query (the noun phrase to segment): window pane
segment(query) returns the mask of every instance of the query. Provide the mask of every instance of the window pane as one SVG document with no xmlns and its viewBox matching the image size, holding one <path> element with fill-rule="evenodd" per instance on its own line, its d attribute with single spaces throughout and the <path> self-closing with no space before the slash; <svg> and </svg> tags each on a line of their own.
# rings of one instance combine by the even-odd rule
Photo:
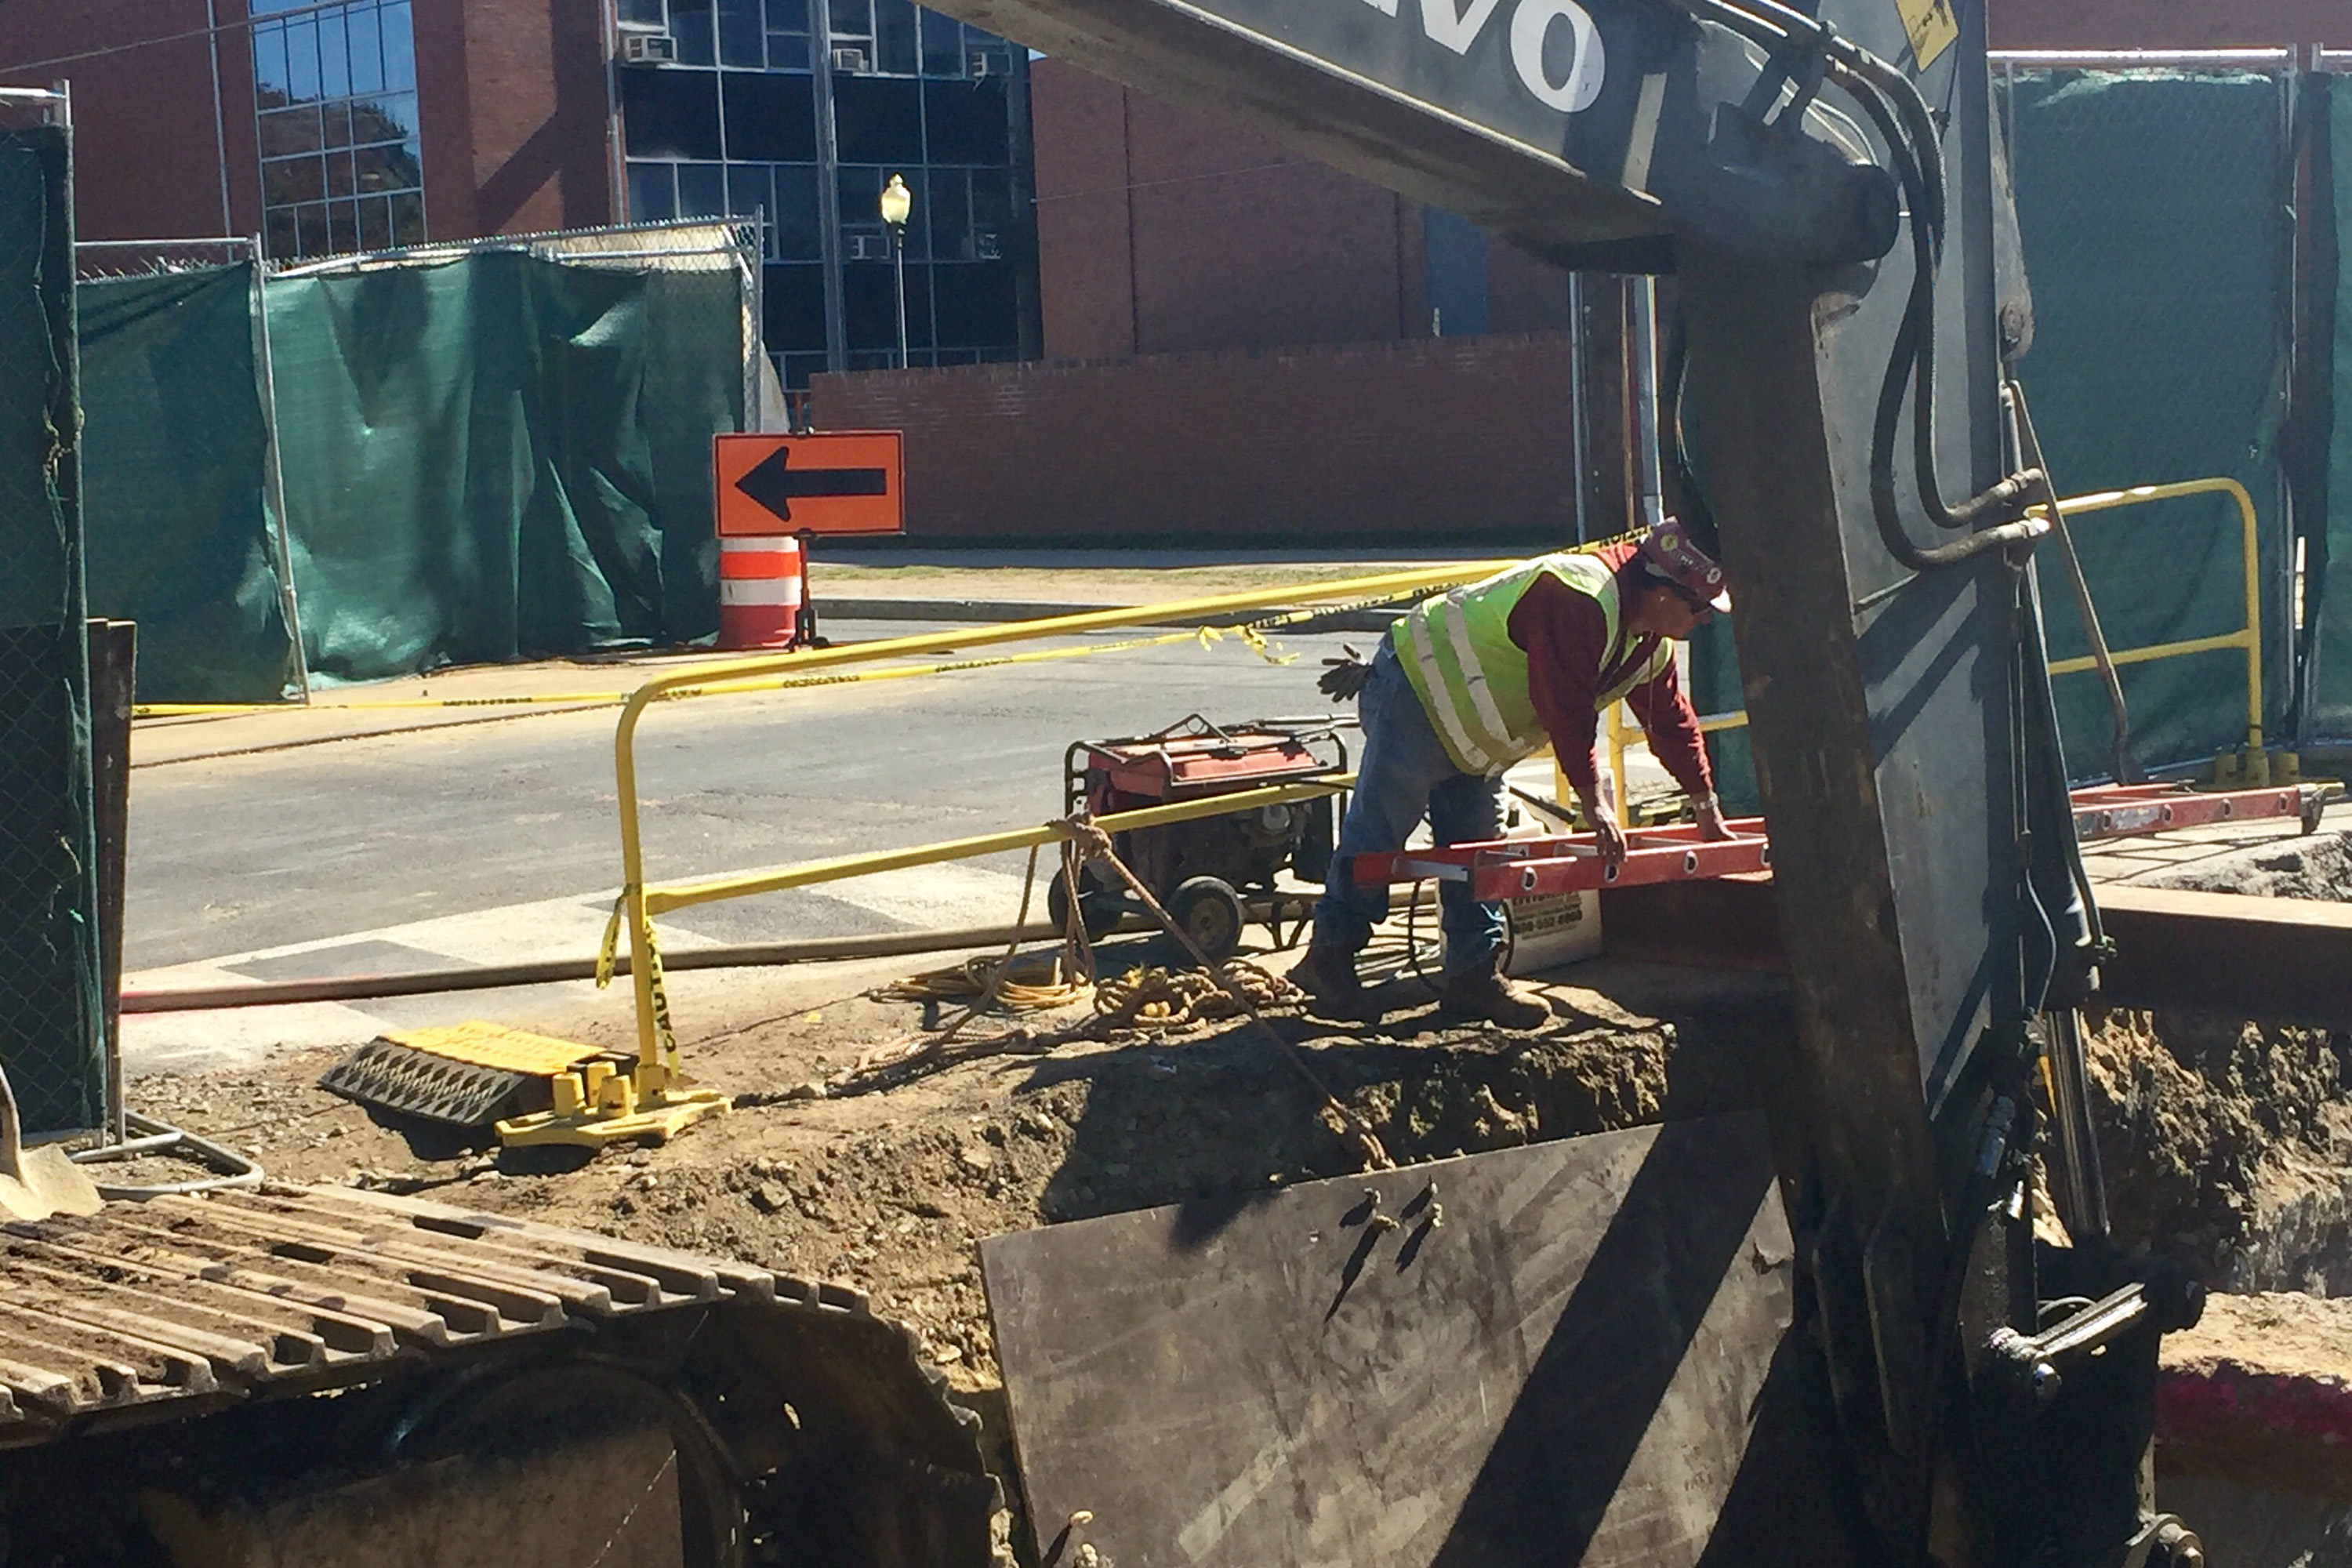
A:
<svg viewBox="0 0 2352 1568">
<path fill-rule="evenodd" d="M 839 157 L 845 163 L 866 163 L 908 166 L 924 162 L 918 81 L 876 77 L 838 77 L 835 82 L 835 122 Z"/>
<path fill-rule="evenodd" d="M 309 205 L 297 209 L 298 249 L 299 254 L 306 257 L 320 257 L 329 254 L 329 231 L 326 209 L 323 205 Z"/>
<path fill-rule="evenodd" d="M 320 111 L 322 144 L 329 148 L 345 147 L 351 143 L 351 110 L 345 103 L 336 103 L 323 107 Z"/>
<path fill-rule="evenodd" d="M 798 67 L 805 58 L 805 50 L 788 56 L 779 53 L 774 39 L 780 36 L 803 37 L 808 33 L 810 13 L 808 0 L 766 0 L 767 28 L 771 35 L 770 54 L 772 65 Z"/>
<path fill-rule="evenodd" d="M 1009 170 L 991 169 L 971 171 L 972 225 L 975 231 L 992 230 L 1001 234 L 1012 226 L 1011 182 Z"/>
<path fill-rule="evenodd" d="M 668 220 L 677 215 L 673 165 L 664 163 L 631 163 L 628 166 L 628 221 L 640 223 Z"/>
<path fill-rule="evenodd" d="M 416 134 L 417 121 L 415 94 L 399 94 L 356 101 L 351 106 L 352 139 L 355 145 L 413 139 Z"/>
<path fill-rule="evenodd" d="M 925 74 L 960 77 L 962 73 L 962 28 L 958 21 L 924 9 L 920 12 L 922 68 Z"/>
<path fill-rule="evenodd" d="M 630 156 L 718 159 L 721 153 L 716 72 L 634 67 L 620 71 L 626 152 Z"/>
<path fill-rule="evenodd" d="M 731 159 L 767 162 L 807 162 L 816 157 L 813 78 L 804 74 L 730 74 L 724 83 L 727 155 Z"/>
<path fill-rule="evenodd" d="M 620 0 L 617 17 L 622 23 L 641 25 L 657 28 L 666 26 L 662 0 Z"/>
<path fill-rule="evenodd" d="M 326 190 L 330 196 L 351 196 L 354 192 L 352 162 L 348 152 L 328 153 L 326 160 Z"/>
<path fill-rule="evenodd" d="M 383 66 L 378 8 L 370 5 L 353 8 L 348 15 L 351 91 L 361 94 L 376 92 L 383 89 Z"/>
<path fill-rule="evenodd" d="M 943 265 L 935 268 L 934 285 L 940 342 L 946 347 L 987 349 L 1013 346 L 1018 340 L 1013 279 L 1009 263 L 992 263 Z"/>
<path fill-rule="evenodd" d="M 262 166 L 264 205 L 273 206 L 317 200 L 324 195 L 324 175 L 321 160 L 315 155 L 267 162 Z"/>
<path fill-rule="evenodd" d="M 967 172 L 958 169 L 935 169 L 928 171 L 929 194 L 933 255 L 942 258 L 968 258 L 971 219 Z"/>
<path fill-rule="evenodd" d="M 275 258 L 289 258 L 297 254 L 299 243 L 294 212 L 286 208 L 273 208 L 267 211 L 265 218 L 265 243 L 268 255 Z"/>
<path fill-rule="evenodd" d="M 772 214 L 773 203 L 768 167 L 764 164 L 730 163 L 725 169 L 728 212 L 734 216 L 749 218 L 761 214 Z"/>
<path fill-rule="evenodd" d="M 1005 165 L 1009 158 L 1009 113 L 1004 83 L 1000 77 L 965 82 L 928 81 L 923 84 L 930 163 Z"/>
<path fill-rule="evenodd" d="M 415 142 L 366 148 L 352 154 L 354 172 L 354 189 L 360 193 L 386 192 L 417 188 L 421 184 L 421 166 Z"/>
<path fill-rule="evenodd" d="M 253 34 L 257 104 L 263 109 L 277 107 L 288 102 L 286 49 L 283 26 L 256 26 Z"/>
<path fill-rule="evenodd" d="M 824 301 L 823 269 L 817 266 L 768 266 L 762 269 L 762 312 L 764 335 L 769 347 L 780 351 L 814 351 L 821 353 L 825 348 Z"/>
<path fill-rule="evenodd" d="M 289 100 L 296 102 L 315 99 L 320 90 L 317 29 L 313 18 L 304 17 L 289 23 L 285 30 Z"/>
<path fill-rule="evenodd" d="M 830 32 L 837 38 L 864 39 L 871 37 L 869 0 L 829 0 Z"/>
<path fill-rule="evenodd" d="M 678 192 L 678 216 L 685 217 L 726 216 L 726 191 L 722 167 L 716 163 L 682 163 L 677 166 Z"/>
<path fill-rule="evenodd" d="M 348 96 L 352 89 L 346 27 L 343 12 L 331 9 L 316 16 L 320 64 L 320 97 L 336 98 Z"/>
<path fill-rule="evenodd" d="M 427 238 L 422 194 L 409 193 L 394 195 L 391 202 L 394 244 L 400 246 L 412 246 L 423 243 Z"/>
<path fill-rule="evenodd" d="M 670 0 L 670 31 L 676 40 L 678 62 L 688 65 L 710 65 L 716 62 L 712 26 L 712 0 Z"/>
<path fill-rule="evenodd" d="M 773 171 L 776 205 L 772 214 L 773 245 L 779 259 L 817 261 L 822 256 L 817 174 L 814 165 L 785 165 Z"/>
<path fill-rule="evenodd" d="M 258 132 L 261 155 L 265 158 L 296 153 L 317 151 L 322 145 L 320 110 L 313 105 L 260 116 Z"/>
<path fill-rule="evenodd" d="M 410 7 L 406 0 L 382 6 L 380 23 L 383 58 L 383 87 L 388 90 L 412 90 L 416 85 Z"/>
<path fill-rule="evenodd" d="M 717 16 L 719 62 L 725 65 L 760 68 L 765 65 L 763 53 L 764 35 L 761 0 L 718 0 Z"/>
<path fill-rule="evenodd" d="M 348 253 L 356 249 L 358 245 L 357 214 L 353 204 L 344 201 L 336 201 L 329 203 L 330 243 L 334 253 Z"/>
<path fill-rule="evenodd" d="M 879 194 L 887 176 L 878 167 L 845 165 L 836 169 L 836 193 L 838 219 L 845 228 L 878 226 L 880 223 L 878 205 Z"/>
<path fill-rule="evenodd" d="M 877 69 L 886 73 L 911 75 L 917 71 L 918 54 L 914 7 L 907 0 L 873 0 L 876 29 Z"/>
<path fill-rule="evenodd" d="M 841 269 L 847 347 L 851 350 L 886 350 L 895 353 L 898 338 L 892 268 L 887 263 L 848 262 Z"/>
<path fill-rule="evenodd" d="M 373 250 L 388 248 L 393 245 L 389 200 L 385 198 L 369 198 L 362 201 L 359 205 L 361 244 L 363 248 Z"/>
</svg>

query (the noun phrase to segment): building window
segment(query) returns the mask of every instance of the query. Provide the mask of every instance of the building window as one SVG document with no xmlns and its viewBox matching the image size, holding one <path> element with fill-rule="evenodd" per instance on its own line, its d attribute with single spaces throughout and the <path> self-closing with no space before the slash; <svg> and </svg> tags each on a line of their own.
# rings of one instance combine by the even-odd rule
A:
<svg viewBox="0 0 2352 1568">
<path fill-rule="evenodd" d="M 877 367 L 897 363 L 897 280 L 877 198 L 890 173 L 903 174 L 916 198 L 905 237 L 908 360 L 917 366 L 1017 358 L 1021 338 L 1016 268 L 1030 248 L 1024 180 L 1013 167 L 1014 73 L 1027 58 L 1003 39 L 901 0 L 612 0 L 622 34 L 666 34 L 667 64 L 625 63 L 619 68 L 629 220 L 766 216 L 763 286 L 767 344 L 788 384 L 801 387 L 816 369 Z M 818 72 L 830 85 L 832 136 L 822 134 Z M 839 230 L 828 257 L 822 214 L 828 195 Z M 828 298 L 838 300 L 840 343 L 827 348 Z"/>
<path fill-rule="evenodd" d="M 307 258 L 421 243 L 425 236 L 411 0 L 357 0 L 319 7 L 302 0 L 253 0 L 250 11 L 266 249 L 275 259 Z"/>
</svg>

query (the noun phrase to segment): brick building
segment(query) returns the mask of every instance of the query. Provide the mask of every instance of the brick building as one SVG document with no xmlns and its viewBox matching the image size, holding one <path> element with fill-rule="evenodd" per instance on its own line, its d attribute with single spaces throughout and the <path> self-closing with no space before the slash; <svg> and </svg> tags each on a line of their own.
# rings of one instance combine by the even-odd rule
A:
<svg viewBox="0 0 2352 1568">
<path fill-rule="evenodd" d="M 1026 50 L 897 0 L 78 0 L 72 5 L 0 5 L 0 81 L 70 81 L 76 97 L 78 226 L 84 240 L 259 236 L 272 258 L 290 260 L 416 243 L 685 216 L 765 214 L 768 344 L 792 383 L 815 372 L 897 363 L 894 273 L 875 201 L 888 173 L 904 173 L 918 199 L 905 235 L 910 363 L 949 365 L 1035 353 L 1037 316 L 1028 186 Z"/>
</svg>

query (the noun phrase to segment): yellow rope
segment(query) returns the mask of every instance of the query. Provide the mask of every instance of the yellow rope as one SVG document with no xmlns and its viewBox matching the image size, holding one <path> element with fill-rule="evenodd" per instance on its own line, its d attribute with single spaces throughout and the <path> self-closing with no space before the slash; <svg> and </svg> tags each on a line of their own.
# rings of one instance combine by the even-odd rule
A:
<svg viewBox="0 0 2352 1568">
<path fill-rule="evenodd" d="M 1010 1012 L 1038 1011 L 1074 1004 L 1086 998 L 1087 983 L 1069 977 L 1058 950 L 1005 958 L 992 955 L 975 955 L 958 965 L 928 971 L 887 984 L 869 994 L 878 1000 L 923 1002 L 961 1002 L 992 996 L 993 1002 Z"/>
</svg>

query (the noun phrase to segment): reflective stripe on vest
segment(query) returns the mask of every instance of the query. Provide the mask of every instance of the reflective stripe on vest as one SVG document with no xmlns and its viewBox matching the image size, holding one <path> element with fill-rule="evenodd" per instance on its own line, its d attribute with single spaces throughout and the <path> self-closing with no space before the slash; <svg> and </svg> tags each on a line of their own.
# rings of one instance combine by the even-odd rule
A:
<svg viewBox="0 0 2352 1568">
<path fill-rule="evenodd" d="M 1618 652 L 1621 608 L 1615 574 L 1589 552 L 1563 552 L 1537 558 L 1483 580 L 1425 600 L 1400 620 L 1391 635 L 1400 663 L 1456 767 L 1466 773 L 1492 777 L 1548 743 L 1529 695 L 1527 655 L 1509 638 L 1508 621 L 1514 607 L 1540 574 L 1549 574 L 1595 600 L 1604 617 L 1604 648 Z M 1671 665 L 1672 647 L 1662 639 L 1596 699 L 1603 710 Z"/>
</svg>

